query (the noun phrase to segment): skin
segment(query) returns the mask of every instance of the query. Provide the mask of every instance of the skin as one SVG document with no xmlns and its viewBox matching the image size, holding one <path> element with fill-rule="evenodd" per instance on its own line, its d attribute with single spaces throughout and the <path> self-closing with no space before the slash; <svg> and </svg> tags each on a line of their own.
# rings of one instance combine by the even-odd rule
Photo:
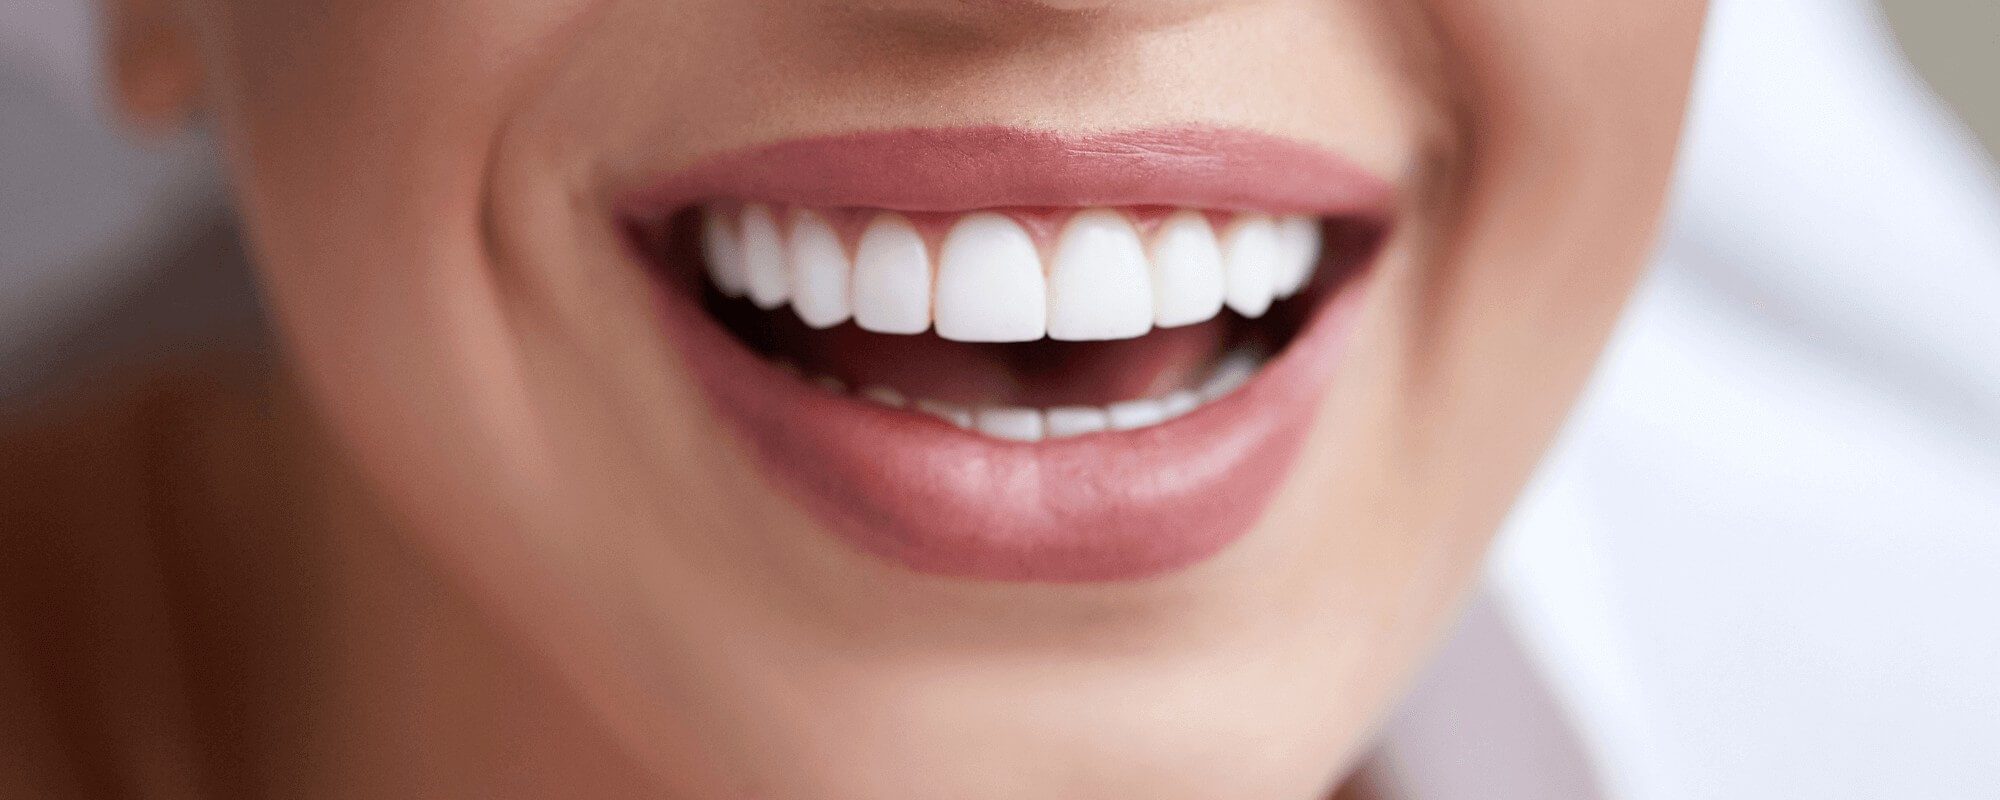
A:
<svg viewBox="0 0 2000 800">
<path fill-rule="evenodd" d="M 697 798 L 1316 798 L 1357 765 L 1371 730 L 1473 585 L 1485 543 L 1573 398 L 1649 249 L 1676 141 L 1703 9 L 1695 0 L 1402 1 L 748 2 L 713 0 L 115 0 L 110 55 L 121 105 L 143 126 L 166 128 L 199 111 L 221 141 L 285 366 L 144 397 L 174 414 L 119 412 L 29 437 L 52 463 L 9 508 L 98 544 L 70 556 L 106 600 L 87 615 L 124 654 L 43 704 L 97 710 L 79 734 L 16 726 L 42 764 L 74 764 L 82 742 L 130 786 L 190 786 L 189 793 L 298 796 L 659 796 Z M 1288 483 L 1251 535 L 1215 560 L 1161 579 L 1122 585 L 992 585 L 918 576 L 845 549 L 763 479 L 709 412 L 658 323 L 647 280 L 611 236 L 609 205 L 622 193 L 713 152 L 795 136 L 868 128 L 995 123 L 1087 130 L 1201 123 L 1250 128 L 1322 144 L 1397 182 L 1406 200 L 1351 348 Z M 120 515 L 78 485 L 146 488 L 199 501 L 174 521 Z M 5 599 L 19 610 L 76 588 L 44 574 Z M 134 437 L 175 458 L 106 470 Z M 58 765 L 35 773 L 88 796 Z M 9 657 L 46 660 L 34 644 Z"/>
</svg>

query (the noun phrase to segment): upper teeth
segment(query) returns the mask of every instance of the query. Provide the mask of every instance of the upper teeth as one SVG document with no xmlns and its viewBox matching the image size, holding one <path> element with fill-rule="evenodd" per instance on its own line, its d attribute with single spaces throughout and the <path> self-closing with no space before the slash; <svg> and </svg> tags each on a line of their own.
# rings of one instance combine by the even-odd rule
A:
<svg viewBox="0 0 2000 800">
<path fill-rule="evenodd" d="M 1320 229 L 1313 217 L 1237 213 L 1217 233 L 1202 212 L 1180 209 L 1159 224 L 1147 243 L 1125 213 L 1106 207 L 1075 212 L 1048 250 L 1047 264 L 1028 230 L 1002 212 L 973 212 L 954 220 L 934 253 L 908 218 L 893 212 L 876 213 L 850 248 L 823 214 L 801 208 L 784 214 L 765 204 L 750 204 L 736 214 L 708 208 L 703 228 L 704 250 L 712 282 L 721 291 L 769 309 L 788 303 L 807 325 L 823 329 L 851 320 L 864 330 L 910 335 L 934 329 L 942 338 L 972 342 L 1017 342 L 1048 338 L 1077 341 L 1135 338 L 1154 328 L 1193 324 L 1213 318 L 1225 306 L 1249 318 L 1263 315 L 1274 300 L 1294 295 L 1309 281 L 1321 248 Z"/>
</svg>

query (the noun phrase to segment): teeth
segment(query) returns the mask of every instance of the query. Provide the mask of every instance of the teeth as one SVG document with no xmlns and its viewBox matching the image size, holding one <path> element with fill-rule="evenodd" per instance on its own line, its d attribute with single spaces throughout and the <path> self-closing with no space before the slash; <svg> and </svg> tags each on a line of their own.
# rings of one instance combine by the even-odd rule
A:
<svg viewBox="0 0 2000 800">
<path fill-rule="evenodd" d="M 915 402 L 915 406 L 918 411 L 937 417 L 961 428 L 973 428 L 974 418 L 972 410 L 964 406 L 927 399 L 920 399 Z"/>
<path fill-rule="evenodd" d="M 975 418 L 975 426 L 980 432 L 992 437 L 1014 441 L 1029 442 L 1041 441 L 1044 437 L 1044 418 L 1041 411 L 1031 408 L 1006 407 L 1002 408 L 986 408 L 978 411 Z"/>
<path fill-rule="evenodd" d="M 1182 210 L 1165 220 L 1156 236 L 1150 254 L 1155 325 L 1164 328 L 1198 323 L 1214 317 L 1223 307 L 1225 282 L 1221 251 L 1209 223 L 1199 212 Z"/>
<path fill-rule="evenodd" d="M 1163 401 L 1155 399 L 1143 399 L 1112 404 L 1107 409 L 1111 429 L 1122 431 L 1152 426 L 1166 421 L 1168 417 Z"/>
<path fill-rule="evenodd" d="M 1180 417 L 1198 408 L 1203 402 L 1201 398 L 1195 391 L 1178 391 L 1161 398 L 1162 408 L 1168 419 Z"/>
<path fill-rule="evenodd" d="M 749 296 L 759 308 L 772 309 L 785 303 L 788 298 L 788 280 L 786 275 L 783 239 L 770 209 L 763 205 L 750 205 L 744 211 L 741 219 L 743 244 L 742 249 Z"/>
<path fill-rule="evenodd" d="M 1255 318 L 1264 315 L 1273 301 L 1274 278 L 1279 260 L 1279 247 L 1277 230 L 1269 218 L 1262 215 L 1244 215 L 1233 224 L 1222 240 L 1225 270 L 1225 302 L 1232 309 L 1246 317 Z"/>
<path fill-rule="evenodd" d="M 1148 333 L 1154 322 L 1153 294 L 1147 256 L 1136 230 L 1120 213 L 1107 209 L 1090 209 L 1072 217 L 1058 243 L 1049 269 L 1047 335 L 1054 340 L 1089 341 L 1134 338 Z"/>
<path fill-rule="evenodd" d="M 942 338 L 970 342 L 1022 342 L 1045 338 L 1084 341 L 1136 338 L 1153 329 L 1194 324 L 1214 318 L 1225 306 L 1246 317 L 1262 317 L 1275 300 L 1294 296 L 1311 280 L 1324 242 L 1317 217 L 1239 214 L 1217 233 L 1203 213 L 1183 208 L 1164 219 L 1146 242 L 1124 212 L 1109 208 L 1084 209 L 1071 217 L 1049 249 L 1046 268 L 1033 238 L 1013 218 L 994 212 L 967 213 L 949 228 L 935 254 L 908 218 L 893 212 L 880 213 L 863 229 L 852 258 L 825 214 L 803 209 L 784 212 L 766 204 L 749 204 L 735 218 L 713 209 L 703 212 L 702 233 L 708 272 L 718 291 L 770 310 L 787 303 L 807 326 L 824 330 L 851 320 L 865 331 L 914 336 L 934 329 Z"/>
<path fill-rule="evenodd" d="M 1017 223 L 998 213 L 980 212 L 965 216 L 949 230 L 940 251 L 935 299 L 935 329 L 940 338 L 966 342 L 1022 342 L 1042 339 L 1046 332 L 1047 300 L 1046 283 L 1034 242 Z"/>
<path fill-rule="evenodd" d="M 1285 218 L 1278 223 L 1280 259 L 1277 273 L 1274 277 L 1274 293 L 1279 298 L 1288 298 L 1296 294 L 1309 282 L 1321 254 L 1322 236 L 1319 221 L 1313 217 L 1293 215 Z"/>
<path fill-rule="evenodd" d="M 803 211 L 794 216 L 790 233 L 789 260 L 790 292 L 795 313 L 809 326 L 819 329 L 829 328 L 846 321 L 851 315 L 849 298 L 850 266 L 836 233 L 819 215 L 809 211 Z"/>
<path fill-rule="evenodd" d="M 731 230 L 728 219 L 720 212 L 710 209 L 703 213 L 703 243 L 706 263 L 712 282 L 718 290 L 731 297 L 743 297 L 747 290 L 747 286 L 740 238 Z"/>
<path fill-rule="evenodd" d="M 1160 396 L 1116 403 L 1104 407 L 1067 406 L 1044 409 L 1008 406 L 973 407 L 930 399 L 911 400 L 893 387 L 871 384 L 854 391 L 851 396 L 886 407 L 911 410 L 941 419 L 954 426 L 997 439 L 1029 443 L 1113 431 L 1126 431 L 1154 426 L 1183 416 L 1236 390 L 1252 377 L 1263 359 L 1256 351 L 1246 349 L 1233 352 L 1216 365 L 1209 379 L 1198 389 L 1176 391 Z M 848 394 L 846 383 L 827 375 L 808 376 L 788 361 L 776 360 L 778 367 L 830 393 Z"/>
<path fill-rule="evenodd" d="M 874 385 L 863 389 L 860 393 L 863 398 L 887 406 L 898 408 L 903 408 L 908 404 L 907 399 L 901 393 L 890 387 Z"/>
<path fill-rule="evenodd" d="M 1109 413 L 1104 409 L 1091 407 L 1060 407 L 1048 409 L 1045 413 L 1046 432 L 1051 439 L 1100 432 L 1110 429 Z"/>
<path fill-rule="evenodd" d="M 898 214 L 881 214 L 872 221 L 861 237 L 855 258 L 852 301 L 854 318 L 859 327 L 873 332 L 895 334 L 918 334 L 930 329 L 932 284 L 931 266 L 924 242 L 908 220 Z"/>
<path fill-rule="evenodd" d="M 1260 360 L 1256 354 L 1246 351 L 1237 351 L 1225 357 L 1215 371 L 1199 390 L 1199 396 L 1205 402 L 1212 402 L 1225 396 L 1239 388 L 1255 375 Z"/>
</svg>

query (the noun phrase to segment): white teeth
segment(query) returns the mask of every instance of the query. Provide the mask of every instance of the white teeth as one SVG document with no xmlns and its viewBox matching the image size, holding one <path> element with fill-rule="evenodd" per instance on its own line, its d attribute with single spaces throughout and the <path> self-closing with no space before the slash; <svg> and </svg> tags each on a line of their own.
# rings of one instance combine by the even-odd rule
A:
<svg viewBox="0 0 2000 800">
<path fill-rule="evenodd" d="M 1041 441 L 1044 437 L 1044 416 L 1039 410 L 1031 408 L 1006 407 L 981 409 L 976 413 L 975 426 L 980 432 L 992 437 L 1014 441 L 1029 442 Z"/>
<path fill-rule="evenodd" d="M 1162 401 L 1155 399 L 1143 399 L 1112 404 L 1107 409 L 1111 429 L 1121 431 L 1147 427 L 1166 421 L 1168 416 Z"/>
<path fill-rule="evenodd" d="M 821 329 L 832 327 L 846 321 L 851 315 L 849 291 L 851 269 L 837 234 L 818 214 L 802 210 L 793 217 L 787 251 L 791 302 L 796 315 L 810 327 Z"/>
<path fill-rule="evenodd" d="M 703 215 L 702 241 L 706 263 L 712 282 L 720 292 L 732 297 L 743 297 L 747 288 L 741 244 L 741 240 L 732 229 L 725 215 L 713 209 L 706 209 Z"/>
<path fill-rule="evenodd" d="M 1253 353 L 1246 351 L 1239 351 L 1227 355 L 1198 392 L 1204 402 L 1212 402 L 1238 389 L 1253 376 L 1258 368 L 1259 358 Z"/>
<path fill-rule="evenodd" d="M 896 408 L 904 408 L 907 404 L 907 400 L 901 393 L 890 387 L 875 385 L 862 389 L 860 393 L 862 397 L 878 404 Z"/>
<path fill-rule="evenodd" d="M 1279 298 L 1289 298 L 1302 289 L 1310 280 L 1321 254 L 1322 234 L 1318 219 L 1307 216 L 1295 215 L 1286 217 L 1279 222 L 1277 227 L 1280 255 L 1277 272 L 1274 278 L 1274 293 Z"/>
<path fill-rule="evenodd" d="M 1136 338 L 1151 330 L 1154 320 L 1153 293 L 1147 255 L 1136 231 L 1123 215 L 1109 209 L 1092 209 L 1073 216 L 1058 242 L 1049 268 L 1047 336 L 1057 340 L 1088 341 Z"/>
<path fill-rule="evenodd" d="M 749 296 L 758 307 L 768 309 L 784 304 L 788 298 L 789 281 L 786 276 L 783 237 L 769 208 L 759 204 L 745 207 L 741 221 L 743 245 L 742 249 Z"/>
<path fill-rule="evenodd" d="M 1052 244 L 1046 270 L 1034 239 L 1012 218 L 990 211 L 963 215 L 948 231 L 935 256 L 912 223 L 899 213 L 882 212 L 869 222 L 855 246 L 853 259 L 825 215 L 804 208 L 791 212 L 788 228 L 768 204 L 749 204 L 734 219 L 714 209 L 704 211 L 701 239 L 711 280 L 719 291 L 769 310 L 788 303 L 808 326 L 824 330 L 851 320 L 864 330 L 908 336 L 934 330 L 943 338 L 968 342 L 1021 342 L 1045 338 L 1084 341 L 1136 338 L 1153 329 L 1191 325 L 1214 318 L 1225 306 L 1248 318 L 1263 316 L 1275 300 L 1293 296 L 1311 282 L 1323 244 L 1319 219 L 1302 215 L 1239 214 L 1217 234 L 1204 213 L 1183 208 L 1164 219 L 1147 243 L 1124 212 L 1109 208 L 1084 209 L 1072 216 Z"/>
<path fill-rule="evenodd" d="M 1150 254 L 1154 315 L 1154 325 L 1164 328 L 1193 324 L 1213 318 L 1223 307 L 1225 282 L 1221 251 L 1209 223 L 1200 213 L 1183 209 L 1164 221 L 1154 239 Z"/>
<path fill-rule="evenodd" d="M 915 406 L 918 411 L 937 417 L 961 428 L 972 428 L 974 423 L 973 413 L 971 409 L 960 405 L 925 399 L 915 401 Z"/>
<path fill-rule="evenodd" d="M 1162 409 L 1168 419 L 1177 418 L 1192 411 L 1201 405 L 1203 399 L 1194 391 L 1179 391 L 1167 395 L 1161 399 Z"/>
<path fill-rule="evenodd" d="M 1090 407 L 1060 407 L 1048 409 L 1045 413 L 1046 435 L 1051 438 L 1061 438 L 1105 431 L 1109 429 L 1110 423 L 1108 413 L 1105 409 Z"/>
<path fill-rule="evenodd" d="M 930 261 L 924 242 L 909 221 L 899 214 L 877 215 L 862 234 L 855 257 L 852 302 L 854 319 L 858 326 L 869 331 L 892 334 L 920 334 L 931 327 L 932 278 Z"/>
<path fill-rule="evenodd" d="M 1225 301 L 1229 307 L 1246 317 L 1255 318 L 1263 315 L 1273 301 L 1274 278 L 1279 260 L 1278 238 L 1276 228 L 1268 217 L 1261 215 L 1244 215 L 1236 221 L 1222 239 L 1226 280 Z"/>
<path fill-rule="evenodd" d="M 1034 242 L 1016 222 L 998 213 L 978 212 L 960 219 L 947 234 L 939 255 L 935 299 L 935 329 L 941 338 L 969 342 L 1020 342 L 1041 339 L 1046 333 L 1047 300 L 1046 283 Z"/>
<path fill-rule="evenodd" d="M 940 419 L 956 427 L 1001 440 L 1030 443 L 1114 431 L 1128 431 L 1157 425 L 1185 416 L 1239 388 L 1253 376 L 1263 358 L 1253 349 L 1241 349 L 1227 355 L 1198 390 L 1179 390 L 1159 396 L 1110 404 L 1104 407 L 1076 406 L 1041 408 L 1009 406 L 972 407 L 933 399 L 910 400 L 900 390 L 873 383 L 854 391 L 851 395 L 870 403 L 897 409 L 908 409 Z M 782 369 L 826 391 L 842 395 L 849 391 L 842 381 L 827 375 L 808 376 L 791 363 L 780 359 L 773 362 Z"/>
</svg>

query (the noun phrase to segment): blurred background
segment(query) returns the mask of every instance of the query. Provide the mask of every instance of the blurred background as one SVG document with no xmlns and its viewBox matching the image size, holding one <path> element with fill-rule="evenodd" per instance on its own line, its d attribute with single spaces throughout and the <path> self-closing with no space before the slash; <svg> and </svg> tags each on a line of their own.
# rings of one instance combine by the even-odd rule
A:
<svg viewBox="0 0 2000 800">
<path fill-rule="evenodd" d="M 1537 797 L 1497 789 L 1506 774 L 1534 786 L 1534 762 L 1499 760 L 1519 728 L 1496 684 L 1493 630 L 1518 643 L 1525 669 L 1543 677 L 1613 797 L 1640 800 L 1767 798 L 2000 798 L 2000 463 L 2000 185 L 1993 167 L 2000 129 L 2000 0 L 1715 0 L 1679 175 L 1657 257 L 1576 412 L 1497 542 L 1486 594 L 1472 616 L 1494 624 L 1455 639 L 1394 726 L 1393 737 L 1415 749 L 1454 753 L 1460 767 L 1406 776 L 1436 796 Z M 135 144 L 108 122 L 95 82 L 90 15 L 81 0 L 0 0 L 0 419 L 95 360 L 160 353 L 257 330 L 254 290 L 240 263 L 210 147 L 199 133 Z"/>
<path fill-rule="evenodd" d="M 1988 148 L 2000 153 L 2000 88 L 1994 84 L 2000 73 L 2000 3 L 1989 0 L 1880 0 L 1880 4 L 1911 62 L 1943 97 L 1953 104 L 1966 123 L 1982 138 Z"/>
</svg>

